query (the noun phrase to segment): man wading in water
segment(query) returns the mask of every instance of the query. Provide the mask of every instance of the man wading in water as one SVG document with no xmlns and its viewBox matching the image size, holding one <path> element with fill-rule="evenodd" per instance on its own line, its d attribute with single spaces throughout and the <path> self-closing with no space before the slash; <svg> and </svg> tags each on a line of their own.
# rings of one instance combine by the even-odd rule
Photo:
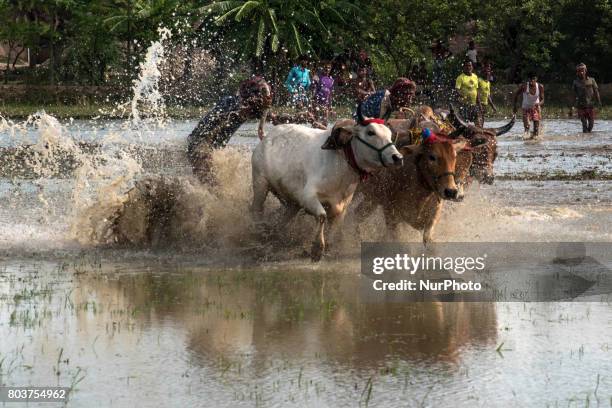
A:
<svg viewBox="0 0 612 408">
<path fill-rule="evenodd" d="M 240 126 L 248 120 L 259 119 L 258 135 L 261 140 L 264 135 L 263 127 L 268 115 L 268 111 L 272 103 L 271 89 L 267 82 L 261 77 L 254 77 L 241 83 L 237 94 L 232 96 L 226 96 L 216 103 L 213 107 L 200 121 L 197 126 L 188 137 L 187 154 L 195 176 L 203 183 L 213 182 L 214 178 L 212 171 L 212 150 L 224 148 L 232 136 Z"/>
<path fill-rule="evenodd" d="M 531 135 L 531 139 L 539 136 L 541 116 L 541 107 L 544 103 L 544 89 L 543 85 L 537 82 L 537 75 L 532 73 L 528 75 L 528 82 L 519 86 L 514 96 L 514 107 L 513 111 L 515 115 L 518 109 L 518 101 L 520 96 L 522 95 L 522 102 L 523 120 L 525 132 L 528 133 L 530 129 L 530 122 L 533 121 L 533 131 Z"/>
<path fill-rule="evenodd" d="M 575 99 L 574 101 L 577 108 L 577 112 L 582 124 L 582 129 L 583 133 L 589 133 L 593 130 L 595 116 L 594 103 L 595 99 L 597 101 L 599 106 L 601 107 L 601 101 L 597 84 L 594 78 L 587 76 L 587 68 L 585 64 L 581 63 L 576 68 L 576 73 L 577 77 L 572 84 L 572 88 L 574 93 Z M 571 117 L 573 109 L 570 108 L 569 116 Z"/>
</svg>

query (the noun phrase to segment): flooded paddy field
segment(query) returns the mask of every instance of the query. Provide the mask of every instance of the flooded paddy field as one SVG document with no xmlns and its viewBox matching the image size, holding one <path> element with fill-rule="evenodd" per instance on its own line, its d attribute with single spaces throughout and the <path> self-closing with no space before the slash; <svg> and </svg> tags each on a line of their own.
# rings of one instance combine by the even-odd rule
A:
<svg viewBox="0 0 612 408">
<path fill-rule="evenodd" d="M 180 120 L 146 130 L 115 121 L 59 123 L 44 115 L 37 126 L 6 125 L 0 133 L 0 381 L 4 385 L 71 386 L 69 406 L 133 407 L 186 406 L 322 406 L 485 406 L 610 406 L 612 402 L 612 306 L 610 302 L 500 303 L 401 303 L 375 304 L 362 301 L 358 287 L 360 242 L 385 239 L 378 212 L 356 234 L 348 217 L 346 227 L 349 238 L 319 264 L 312 264 L 304 252 L 312 235 L 312 221 L 300 215 L 279 238 L 256 235 L 247 209 L 250 202 L 250 151 L 257 142 L 254 124 L 246 124 L 215 159 L 221 186 L 213 193 L 193 182 L 184 158 L 185 138 L 196 122 Z M 582 135 L 578 121 L 547 121 L 541 141 L 523 142 L 521 124 L 499 139 L 495 184 L 487 186 L 472 185 L 464 202 L 447 204 L 435 235 L 438 241 L 579 241 L 612 242 L 612 121 L 598 121 L 594 134 Z M 169 235 L 147 246 L 135 239 L 122 246 L 113 245 L 108 222 L 137 181 L 146 176 L 165 177 L 178 185 L 183 207 Z M 401 230 L 402 240 L 418 242 L 420 235 L 406 226 Z M 270 199 L 268 215 L 273 218 L 278 205 Z M 129 229 L 137 235 L 140 229 L 136 216 Z"/>
</svg>

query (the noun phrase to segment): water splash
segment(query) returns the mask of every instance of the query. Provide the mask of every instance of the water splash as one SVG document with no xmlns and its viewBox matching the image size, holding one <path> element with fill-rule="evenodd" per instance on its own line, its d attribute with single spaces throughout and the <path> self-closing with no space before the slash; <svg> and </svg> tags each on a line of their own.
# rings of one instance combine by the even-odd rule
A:
<svg viewBox="0 0 612 408">
<path fill-rule="evenodd" d="M 145 115 L 160 124 L 163 124 L 166 118 L 165 105 L 164 101 L 159 89 L 159 82 L 162 75 L 160 69 L 160 65 L 164 62 L 166 57 L 163 42 L 172 36 L 171 30 L 164 28 L 159 28 L 158 32 L 160 36 L 159 40 L 153 42 L 147 50 L 144 61 L 139 64 L 139 76 L 133 83 L 133 97 L 131 101 L 131 119 L 134 124 L 139 124 Z"/>
</svg>

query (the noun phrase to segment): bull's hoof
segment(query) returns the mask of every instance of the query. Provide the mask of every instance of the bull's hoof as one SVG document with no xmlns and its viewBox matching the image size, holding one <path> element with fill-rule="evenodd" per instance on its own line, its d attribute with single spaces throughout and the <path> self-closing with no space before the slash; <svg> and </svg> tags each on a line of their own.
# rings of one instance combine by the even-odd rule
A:
<svg viewBox="0 0 612 408">
<path fill-rule="evenodd" d="M 311 249 L 311 258 L 312 262 L 318 262 L 321 260 L 324 250 L 324 246 L 317 242 L 314 242 Z"/>
</svg>

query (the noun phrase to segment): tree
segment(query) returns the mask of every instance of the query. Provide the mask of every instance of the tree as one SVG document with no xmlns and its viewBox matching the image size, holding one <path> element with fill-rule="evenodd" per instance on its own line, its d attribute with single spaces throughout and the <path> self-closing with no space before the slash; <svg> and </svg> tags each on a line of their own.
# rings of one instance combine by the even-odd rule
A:
<svg viewBox="0 0 612 408">
<path fill-rule="evenodd" d="M 292 57 L 309 53 L 317 56 L 333 48 L 335 29 L 349 29 L 350 19 L 359 15 L 359 7 L 351 1 L 318 1 L 249 0 L 245 1 L 226 1 L 214 2 L 199 9 L 206 14 L 214 14 L 217 26 L 228 26 L 232 28 L 232 33 L 244 56 L 253 55 L 262 59 L 270 57 L 283 49 Z"/>
<path fill-rule="evenodd" d="M 431 56 L 430 47 L 436 38 L 446 40 L 458 33 L 462 32 L 467 22 L 471 20 L 475 2 L 468 0 L 456 0 L 451 2 L 444 0 L 375 0 L 363 3 L 364 19 L 360 21 L 358 31 L 361 35 L 360 45 L 365 47 L 373 57 L 378 72 L 388 81 L 397 76 L 407 76 L 413 64 L 418 60 L 425 60 Z"/>
<path fill-rule="evenodd" d="M 545 0 L 529 0 L 518 2 L 511 0 L 501 0 L 494 2 L 484 2 L 479 8 L 479 15 L 478 24 L 479 30 L 478 41 L 496 52 L 491 56 L 498 66 L 508 67 L 507 80 L 514 82 L 521 82 L 526 71 L 534 71 L 544 78 L 554 67 L 552 50 L 557 47 L 562 36 L 561 29 L 557 23 L 559 19 L 560 8 L 556 3 Z"/>
<path fill-rule="evenodd" d="M 612 8 L 612 4 L 607 0 L 566 0 L 559 3 L 559 17 L 556 24 L 561 33 L 558 45 L 551 51 L 552 59 L 555 63 L 551 77 L 556 80 L 568 80 L 574 77 L 576 63 L 583 62 L 588 65 L 589 72 L 595 75 L 598 79 L 608 81 L 612 80 L 612 74 L 609 68 L 612 64 Z"/>
</svg>

